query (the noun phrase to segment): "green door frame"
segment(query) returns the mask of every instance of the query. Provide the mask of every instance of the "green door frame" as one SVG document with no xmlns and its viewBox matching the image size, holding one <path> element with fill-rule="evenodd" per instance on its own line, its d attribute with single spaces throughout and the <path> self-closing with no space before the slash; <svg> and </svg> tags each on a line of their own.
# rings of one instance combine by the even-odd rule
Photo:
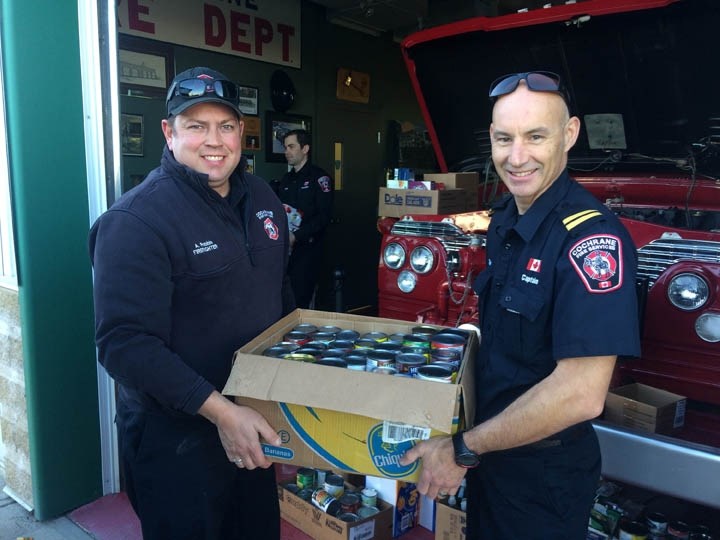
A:
<svg viewBox="0 0 720 540">
<path fill-rule="evenodd" d="M 0 1 L 8 149 L 15 234 L 24 361 L 33 503 L 36 517 L 43 521 L 102 496 L 96 357 L 93 336 L 92 279 L 86 244 L 89 220 L 87 179 L 78 22 L 78 2 L 39 0 L 32 2 Z"/>
</svg>

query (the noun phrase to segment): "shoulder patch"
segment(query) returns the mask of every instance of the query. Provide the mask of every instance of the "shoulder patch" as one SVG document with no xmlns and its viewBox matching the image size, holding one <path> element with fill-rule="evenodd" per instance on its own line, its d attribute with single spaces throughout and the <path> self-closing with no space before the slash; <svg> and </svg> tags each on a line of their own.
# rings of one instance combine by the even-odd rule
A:
<svg viewBox="0 0 720 540">
<path fill-rule="evenodd" d="M 318 177 L 317 181 L 319 185 L 323 192 L 328 193 L 326 192 L 330 192 L 330 178 L 327 176 L 323 176 L 319 178 Z"/>
<path fill-rule="evenodd" d="M 587 289 L 591 293 L 606 293 L 619 288 L 623 282 L 622 251 L 622 244 L 620 238 L 607 234 L 594 234 L 581 239 L 570 248 L 568 256 L 576 272 Z"/>
<path fill-rule="evenodd" d="M 603 215 L 598 211 L 593 209 L 589 209 L 571 215 L 563 219 L 563 223 L 568 231 L 572 230 L 572 229 L 588 220 L 598 216 Z"/>
</svg>

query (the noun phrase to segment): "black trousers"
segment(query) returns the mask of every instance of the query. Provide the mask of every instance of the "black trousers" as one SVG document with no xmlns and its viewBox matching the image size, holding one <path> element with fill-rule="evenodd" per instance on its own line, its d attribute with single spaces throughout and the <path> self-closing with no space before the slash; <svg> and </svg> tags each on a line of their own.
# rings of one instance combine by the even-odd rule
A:
<svg viewBox="0 0 720 540">
<path fill-rule="evenodd" d="M 280 517 L 274 468 L 249 470 L 241 469 L 229 462 L 220 442 L 216 427 L 202 417 L 183 419 L 172 418 L 160 413 L 126 413 L 122 419 L 118 418 L 119 444 L 127 494 L 141 522 L 144 540 L 280 540 Z"/>
<path fill-rule="evenodd" d="M 291 254 L 289 262 L 288 273 L 295 298 L 297 308 L 308 308 L 312 298 L 318 279 L 323 255 L 322 242 L 315 242 L 296 244 Z"/>
<path fill-rule="evenodd" d="M 554 446 L 539 448 L 530 446 L 482 455 L 480 466 L 469 471 L 467 477 L 467 540 L 582 540 L 586 539 L 588 519 L 600 478 L 601 462 L 598 440 L 590 425 L 581 436 Z"/>
</svg>

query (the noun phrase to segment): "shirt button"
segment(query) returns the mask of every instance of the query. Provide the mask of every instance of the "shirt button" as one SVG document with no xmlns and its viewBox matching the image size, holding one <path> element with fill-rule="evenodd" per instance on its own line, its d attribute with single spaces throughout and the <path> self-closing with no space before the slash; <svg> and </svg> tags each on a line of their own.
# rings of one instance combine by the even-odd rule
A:
<svg viewBox="0 0 720 540">
<path fill-rule="evenodd" d="M 504 247 L 505 250 L 510 250 L 512 246 L 510 243 L 506 243 Z"/>
<path fill-rule="evenodd" d="M 512 297 L 510 296 L 505 296 L 504 300 L 507 302 L 510 302 L 512 299 Z"/>
</svg>

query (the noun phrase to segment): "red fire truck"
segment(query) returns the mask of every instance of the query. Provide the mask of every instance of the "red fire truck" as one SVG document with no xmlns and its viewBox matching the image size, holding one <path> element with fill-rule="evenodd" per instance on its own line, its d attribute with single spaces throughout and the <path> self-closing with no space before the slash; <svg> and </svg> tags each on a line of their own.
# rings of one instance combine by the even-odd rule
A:
<svg viewBox="0 0 720 540">
<path fill-rule="evenodd" d="M 620 366 L 615 383 L 636 381 L 688 397 L 685 427 L 673 437 L 639 433 L 600 421 L 595 423 L 603 450 L 605 475 L 720 508 L 720 482 L 707 480 L 720 478 L 720 91 L 720 77 L 712 37 L 720 27 L 720 5 L 712 0 L 586 0 L 494 17 L 480 17 L 415 33 L 403 42 L 402 49 L 441 172 L 478 172 L 478 211 L 449 215 L 408 215 L 399 219 L 381 218 L 378 225 L 383 237 L 378 269 L 379 316 L 452 326 L 477 319 L 477 299 L 472 289 L 473 280 L 485 265 L 485 235 L 489 218 L 486 208 L 504 192 L 490 160 L 489 126 L 491 109 L 486 93 L 493 79 L 505 73 L 545 69 L 559 74 L 569 90 L 572 112 L 583 121 L 583 131 L 569 158 L 570 174 L 618 214 L 632 236 L 639 254 L 638 294 L 641 300 L 642 358 Z"/>
</svg>

